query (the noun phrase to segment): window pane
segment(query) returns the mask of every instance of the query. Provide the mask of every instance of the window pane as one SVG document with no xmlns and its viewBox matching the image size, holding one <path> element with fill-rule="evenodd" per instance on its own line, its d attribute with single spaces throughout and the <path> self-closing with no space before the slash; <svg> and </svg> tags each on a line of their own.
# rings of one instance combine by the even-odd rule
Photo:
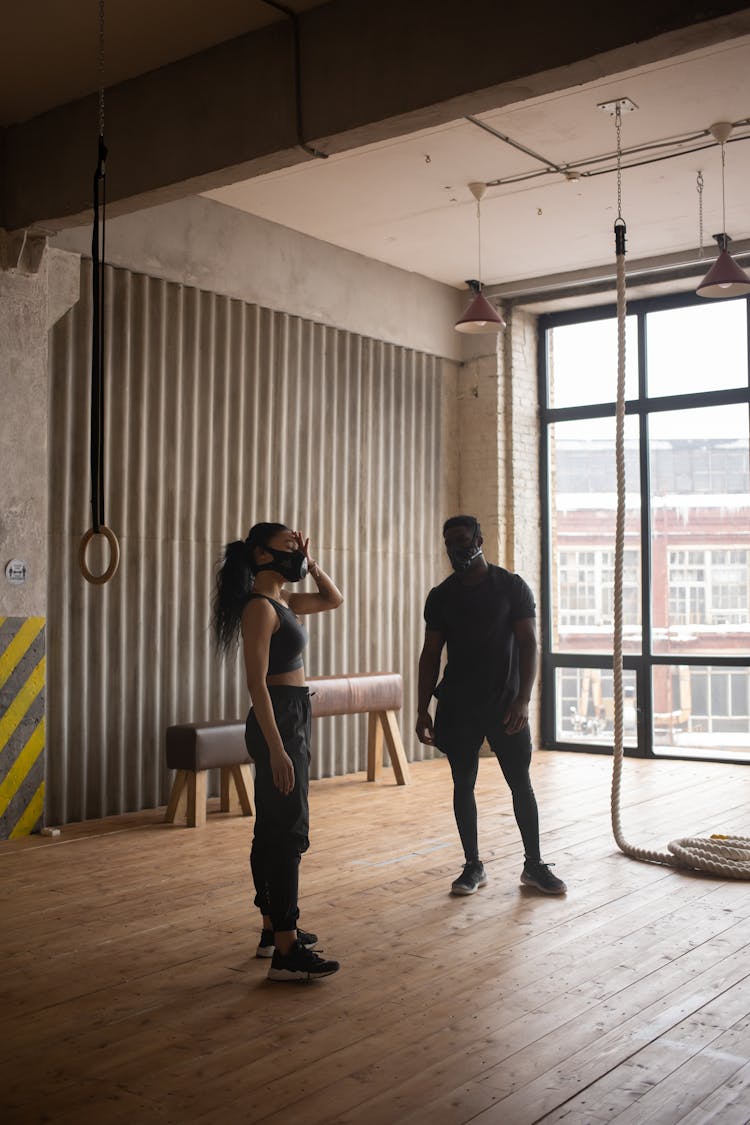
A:
<svg viewBox="0 0 750 1125">
<path fill-rule="evenodd" d="M 657 666 L 653 670 L 654 714 L 653 719 L 654 748 L 657 752 L 681 754 L 687 752 L 709 756 L 740 754 L 744 756 L 750 751 L 750 668 Z"/>
<path fill-rule="evenodd" d="M 597 745 L 613 745 L 613 728 L 614 702 L 612 669 L 576 668 L 557 668 L 556 673 L 557 715 L 556 726 L 556 740 Z M 623 745 L 629 747 L 636 747 L 637 741 L 636 681 L 634 670 L 623 670 Z"/>
<path fill-rule="evenodd" d="M 549 330 L 547 334 L 548 364 L 548 406 L 563 407 L 615 401 L 617 385 L 617 323 L 615 318 L 560 326 Z M 638 395 L 637 319 L 632 315 L 626 319 L 626 398 L 634 398 Z"/>
<path fill-rule="evenodd" d="M 742 300 L 710 301 L 700 305 L 651 313 L 647 317 L 647 343 L 648 389 L 650 397 L 710 391 L 747 385 L 747 351 L 746 302 Z"/>
<path fill-rule="evenodd" d="M 552 651 L 611 652 L 613 639 L 614 589 L 614 548 L 616 504 L 614 441 L 615 419 L 597 419 L 557 423 L 549 428 L 552 628 Z M 641 651 L 640 513 L 638 443 L 635 419 L 626 418 L 626 537 L 623 590 L 624 616 L 624 648 L 626 652 Z"/>
<path fill-rule="evenodd" d="M 747 408 L 730 406 L 651 414 L 649 421 L 649 451 L 651 471 L 653 652 L 744 654 L 750 651 L 750 461 Z"/>
</svg>

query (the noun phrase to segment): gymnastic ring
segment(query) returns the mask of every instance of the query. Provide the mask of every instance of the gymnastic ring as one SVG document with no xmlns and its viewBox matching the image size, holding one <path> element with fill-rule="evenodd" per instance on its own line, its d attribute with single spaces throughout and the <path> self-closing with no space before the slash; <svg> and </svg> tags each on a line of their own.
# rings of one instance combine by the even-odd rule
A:
<svg viewBox="0 0 750 1125">
<path fill-rule="evenodd" d="M 108 582 L 114 575 L 118 569 L 120 558 L 120 547 L 117 537 L 113 531 L 105 525 L 100 525 L 98 530 L 90 528 L 85 532 L 81 540 L 79 550 L 79 564 L 82 575 L 91 585 L 102 585 Z M 95 575 L 89 570 L 86 560 L 87 547 L 96 534 L 101 534 L 108 542 L 110 549 L 110 563 L 102 575 Z"/>
</svg>

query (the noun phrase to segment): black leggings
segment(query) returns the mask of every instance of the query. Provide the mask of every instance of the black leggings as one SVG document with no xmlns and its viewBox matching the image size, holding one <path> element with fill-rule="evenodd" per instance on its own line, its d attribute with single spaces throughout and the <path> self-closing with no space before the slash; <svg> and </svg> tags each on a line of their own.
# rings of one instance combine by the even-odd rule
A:
<svg viewBox="0 0 750 1125">
<path fill-rule="evenodd" d="M 256 816 L 250 864 L 256 891 L 255 905 L 272 920 L 274 932 L 295 930 L 298 916 L 298 881 L 300 857 L 309 847 L 309 813 L 308 804 L 311 718 L 309 688 L 282 685 L 268 687 L 276 721 L 284 747 L 292 762 L 295 774 L 295 785 L 291 793 L 285 796 L 274 786 L 268 747 L 253 710 L 248 715 L 246 726 L 246 746 L 255 766 L 255 790 Z"/>
<path fill-rule="evenodd" d="M 481 744 L 486 736 L 497 758 L 512 795 L 514 815 L 520 831 L 526 859 L 540 859 L 538 808 L 529 773 L 531 758 L 531 739 L 528 725 L 515 735 L 507 735 L 502 720 L 503 715 L 499 709 L 486 710 L 470 706 L 448 706 L 439 703 L 435 723 L 435 744 L 448 756 L 454 783 L 453 806 L 457 826 L 467 862 L 479 860 L 476 804 L 474 793 Z"/>
</svg>

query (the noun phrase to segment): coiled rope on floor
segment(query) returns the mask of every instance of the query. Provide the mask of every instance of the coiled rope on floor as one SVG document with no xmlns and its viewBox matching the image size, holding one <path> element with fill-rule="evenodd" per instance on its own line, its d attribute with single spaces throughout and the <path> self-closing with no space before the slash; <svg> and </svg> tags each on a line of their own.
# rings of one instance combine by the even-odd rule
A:
<svg viewBox="0 0 750 1125">
<path fill-rule="evenodd" d="M 684 837 L 670 841 L 665 852 L 639 847 L 628 842 L 623 833 L 621 819 L 621 786 L 624 751 L 623 740 L 623 601 L 622 597 L 624 562 L 625 520 L 626 496 L 624 436 L 625 406 L 626 332 L 627 296 L 626 290 L 625 247 L 626 226 L 621 214 L 620 111 L 618 104 L 616 115 L 618 151 L 618 216 L 614 224 L 616 259 L 617 308 L 617 343 L 618 351 L 615 448 L 617 499 L 615 539 L 614 586 L 613 681 L 614 703 L 614 745 L 611 796 L 611 816 L 613 833 L 618 846 L 623 853 L 635 859 L 706 872 L 727 878 L 750 879 L 750 838 L 738 836 Z"/>
</svg>

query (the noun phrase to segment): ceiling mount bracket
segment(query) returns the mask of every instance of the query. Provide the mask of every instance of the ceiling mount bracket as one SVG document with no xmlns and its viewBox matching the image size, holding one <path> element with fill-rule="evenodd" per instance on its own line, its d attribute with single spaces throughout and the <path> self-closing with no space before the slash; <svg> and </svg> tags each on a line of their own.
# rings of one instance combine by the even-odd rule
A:
<svg viewBox="0 0 750 1125">
<path fill-rule="evenodd" d="M 721 121 L 711 125 L 708 130 L 717 142 L 722 145 L 728 140 L 733 130 L 734 126 L 732 122 Z"/>
<path fill-rule="evenodd" d="M 597 108 L 607 113 L 612 116 L 616 115 L 618 108 L 621 114 L 632 112 L 638 109 L 638 106 L 630 99 L 626 97 L 597 104 Z"/>
</svg>

